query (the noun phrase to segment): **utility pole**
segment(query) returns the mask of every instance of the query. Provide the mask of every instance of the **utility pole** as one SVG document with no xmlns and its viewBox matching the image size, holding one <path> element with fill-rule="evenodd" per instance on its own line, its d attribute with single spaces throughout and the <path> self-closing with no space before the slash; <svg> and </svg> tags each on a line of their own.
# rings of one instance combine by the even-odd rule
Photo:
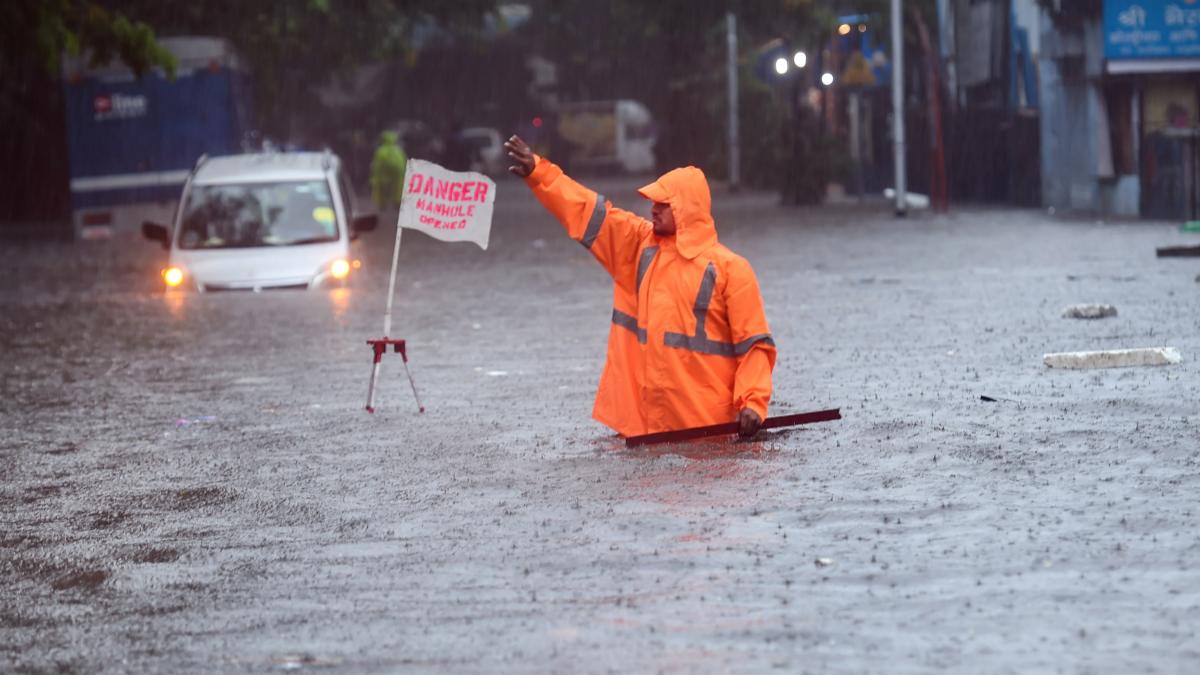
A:
<svg viewBox="0 0 1200 675">
<path fill-rule="evenodd" d="M 897 217 L 904 217 L 907 213 L 906 180 L 906 156 L 904 112 L 902 20 L 901 0 L 891 0 L 891 32 L 893 47 L 892 70 L 894 141 L 895 179 L 895 209 Z"/>
<path fill-rule="evenodd" d="M 849 138 L 850 151 L 854 174 L 853 179 L 855 193 L 861 203 L 864 191 L 861 161 L 861 129 L 860 94 L 856 88 L 850 90 L 848 98 Z"/>
<path fill-rule="evenodd" d="M 740 155 L 738 123 L 738 81 L 737 58 L 737 31 L 735 14 L 730 10 L 726 15 L 727 43 L 728 126 L 729 160 L 729 182 L 731 191 L 737 191 L 740 183 Z"/>
</svg>

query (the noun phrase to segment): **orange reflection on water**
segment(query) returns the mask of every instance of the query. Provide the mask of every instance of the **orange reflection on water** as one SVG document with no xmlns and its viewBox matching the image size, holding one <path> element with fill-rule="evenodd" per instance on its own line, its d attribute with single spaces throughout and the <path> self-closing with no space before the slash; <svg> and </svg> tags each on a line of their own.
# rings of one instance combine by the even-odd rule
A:
<svg viewBox="0 0 1200 675">
<path fill-rule="evenodd" d="M 349 306 L 351 296 L 349 288 L 343 287 L 330 289 L 328 296 L 332 306 L 335 318 L 342 318 Z"/>
<path fill-rule="evenodd" d="M 741 441 L 732 436 L 651 445 L 627 449 L 629 455 L 650 456 L 677 455 L 695 461 L 717 460 L 732 458 L 743 455 L 752 456 L 761 453 L 766 448 L 761 440 Z"/>
<path fill-rule="evenodd" d="M 683 459 L 684 463 L 650 464 L 635 472 L 626 484 L 632 495 L 640 500 L 659 503 L 671 512 L 718 507 L 735 508 L 746 503 L 755 492 L 754 487 L 768 471 L 762 461 L 775 457 L 778 451 L 759 440 L 746 442 L 727 437 L 644 446 L 626 449 L 620 455 L 636 461 L 675 456 Z"/>
<path fill-rule="evenodd" d="M 167 308 L 168 312 L 174 320 L 180 321 L 185 318 L 185 309 L 187 292 L 180 289 L 172 288 L 166 288 L 163 294 L 163 301 Z"/>
</svg>

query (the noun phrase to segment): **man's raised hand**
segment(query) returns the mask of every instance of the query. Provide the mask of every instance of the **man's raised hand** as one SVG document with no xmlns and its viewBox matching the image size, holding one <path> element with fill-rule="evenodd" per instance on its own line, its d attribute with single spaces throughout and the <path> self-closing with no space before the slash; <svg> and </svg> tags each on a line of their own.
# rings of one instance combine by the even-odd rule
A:
<svg viewBox="0 0 1200 675">
<path fill-rule="evenodd" d="M 519 136 L 513 135 L 504 144 L 507 154 L 516 164 L 509 166 L 509 171 L 520 177 L 527 177 L 533 171 L 536 161 L 533 151 Z"/>
</svg>

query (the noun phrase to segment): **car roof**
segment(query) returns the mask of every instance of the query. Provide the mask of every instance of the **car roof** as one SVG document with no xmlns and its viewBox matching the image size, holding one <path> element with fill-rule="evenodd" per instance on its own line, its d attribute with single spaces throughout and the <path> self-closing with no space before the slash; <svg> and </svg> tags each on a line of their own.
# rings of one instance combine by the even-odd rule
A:
<svg viewBox="0 0 1200 675">
<path fill-rule="evenodd" d="M 308 152 L 266 152 L 213 157 L 200 161 L 193 178 L 193 184 L 218 184 L 244 182 L 274 182 L 323 179 L 327 171 L 337 169 L 338 158 L 330 153 Z"/>
</svg>

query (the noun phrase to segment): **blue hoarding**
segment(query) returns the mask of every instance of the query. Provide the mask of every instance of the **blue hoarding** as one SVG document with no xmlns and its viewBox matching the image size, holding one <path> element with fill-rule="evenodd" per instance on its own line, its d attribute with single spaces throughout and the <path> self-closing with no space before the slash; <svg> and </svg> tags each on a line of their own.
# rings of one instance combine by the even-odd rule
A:
<svg viewBox="0 0 1200 675">
<path fill-rule="evenodd" d="M 157 74 L 148 74 L 142 78 L 111 82 L 96 78 L 86 78 L 66 84 L 66 101 L 72 178 L 190 169 L 201 154 L 224 154 L 238 151 L 240 137 L 234 105 L 230 70 L 201 69 L 170 81 Z"/>
<path fill-rule="evenodd" d="M 1200 58 L 1200 0 L 1104 0 L 1104 25 L 1105 57 L 1110 60 L 1127 59 Z"/>
</svg>

